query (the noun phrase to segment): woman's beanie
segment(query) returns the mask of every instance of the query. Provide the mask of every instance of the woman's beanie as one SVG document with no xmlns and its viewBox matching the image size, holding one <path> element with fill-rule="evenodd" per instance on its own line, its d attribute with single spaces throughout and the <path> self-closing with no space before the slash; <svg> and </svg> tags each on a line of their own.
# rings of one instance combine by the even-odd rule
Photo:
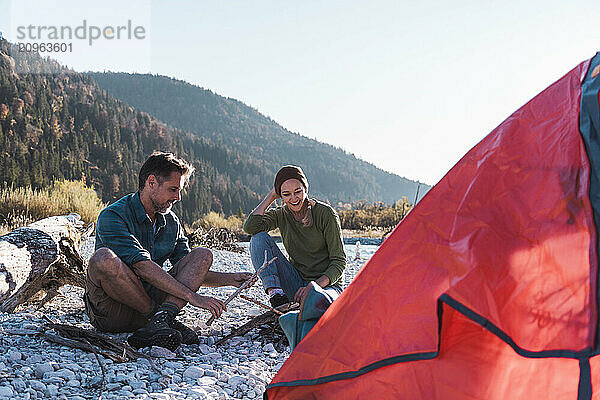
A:
<svg viewBox="0 0 600 400">
<path fill-rule="evenodd" d="M 308 190 L 308 183 L 305 175 L 303 171 L 300 167 L 291 165 L 287 165 L 282 167 L 277 173 L 275 177 L 274 186 L 275 191 L 279 197 L 281 194 L 281 186 L 286 180 L 291 179 L 297 179 L 304 186 L 305 190 Z"/>
</svg>

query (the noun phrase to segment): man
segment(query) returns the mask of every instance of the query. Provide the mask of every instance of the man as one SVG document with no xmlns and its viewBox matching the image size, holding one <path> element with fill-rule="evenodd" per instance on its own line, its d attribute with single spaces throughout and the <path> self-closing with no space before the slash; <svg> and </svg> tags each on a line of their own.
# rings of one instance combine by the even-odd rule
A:
<svg viewBox="0 0 600 400">
<path fill-rule="evenodd" d="M 139 191 L 124 197 L 104 209 L 99 215 L 96 230 L 96 250 L 89 262 L 87 273 L 85 299 L 86 311 L 93 326 L 102 331 L 113 332 L 134 332 L 127 340 L 135 348 L 159 346 L 174 350 L 181 344 L 199 343 L 198 335 L 174 318 L 187 303 L 210 311 L 217 318 L 225 309 L 225 305 L 217 299 L 196 294 L 200 286 L 239 286 L 250 277 L 250 273 L 221 273 L 208 270 L 212 263 L 212 253 L 206 248 L 190 249 L 178 218 L 171 210 L 172 205 L 181 199 L 181 193 L 195 169 L 191 165 L 169 153 L 154 152 L 143 165 L 139 174 Z M 161 267 L 168 258 L 173 266 L 168 272 Z"/>
</svg>

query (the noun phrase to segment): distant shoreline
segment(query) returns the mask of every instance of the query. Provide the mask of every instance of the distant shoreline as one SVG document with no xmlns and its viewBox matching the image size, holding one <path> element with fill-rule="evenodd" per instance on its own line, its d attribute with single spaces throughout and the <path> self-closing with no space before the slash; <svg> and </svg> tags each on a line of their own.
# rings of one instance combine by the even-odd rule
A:
<svg viewBox="0 0 600 400">
<path fill-rule="evenodd" d="M 356 244 L 359 240 L 361 244 L 366 245 L 380 245 L 385 238 L 360 237 L 352 236 L 354 237 L 343 237 L 343 243 L 346 245 L 352 245 Z M 271 235 L 275 242 L 279 243 L 282 242 L 281 236 L 275 235 Z M 248 237 L 237 238 L 241 242 L 249 242 L 251 236 L 245 235 Z"/>
</svg>

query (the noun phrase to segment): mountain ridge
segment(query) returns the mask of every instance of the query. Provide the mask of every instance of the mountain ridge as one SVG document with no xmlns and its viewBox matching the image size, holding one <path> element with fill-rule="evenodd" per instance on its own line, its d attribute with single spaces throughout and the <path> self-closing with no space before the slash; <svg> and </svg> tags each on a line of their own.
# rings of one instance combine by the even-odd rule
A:
<svg viewBox="0 0 600 400">
<path fill-rule="evenodd" d="M 315 189 L 314 193 L 334 202 L 360 200 L 394 202 L 405 195 L 412 202 L 419 185 L 419 199 L 428 191 L 428 185 L 393 174 L 359 158 L 341 148 L 309 138 L 288 130 L 268 116 L 236 99 L 219 95 L 208 89 L 200 87 L 179 79 L 155 74 L 134 74 L 115 72 L 88 72 L 100 86 L 116 97 L 170 125 L 190 132 L 262 160 L 269 173 L 274 174 L 282 164 L 297 164 L 303 167 Z M 322 158 L 318 165 L 312 166 L 316 157 Z M 336 179 L 345 182 L 345 187 L 336 183 Z M 164 104 L 163 99 L 168 99 L 169 105 Z M 350 185 L 356 192 L 348 190 Z M 320 188 L 331 188 L 328 192 Z M 334 189 L 337 196 L 330 194 Z M 342 175 L 336 177 L 336 171 Z M 267 187 L 261 189 L 266 192 Z"/>
</svg>

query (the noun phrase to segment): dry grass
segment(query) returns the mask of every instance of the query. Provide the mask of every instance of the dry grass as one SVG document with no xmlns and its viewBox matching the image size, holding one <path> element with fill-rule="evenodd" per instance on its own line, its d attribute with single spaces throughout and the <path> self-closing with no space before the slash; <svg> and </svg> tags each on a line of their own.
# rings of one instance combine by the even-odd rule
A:
<svg viewBox="0 0 600 400">
<path fill-rule="evenodd" d="M 225 228 L 232 232 L 242 232 L 243 219 L 236 215 L 230 216 L 226 218 L 221 214 L 211 211 L 198 220 L 192 224 L 192 229 L 194 230 L 200 227 L 205 229 L 216 228 L 216 229 Z"/>
<path fill-rule="evenodd" d="M 61 180 L 54 183 L 51 187 L 38 190 L 27 187 L 14 188 L 10 187 L 0 188 L 0 234 L 6 233 L 37 220 L 56 215 L 65 215 L 71 213 L 78 213 L 85 223 L 95 222 L 100 211 L 106 206 L 97 195 L 93 188 L 86 186 L 82 181 L 69 181 Z"/>
</svg>

